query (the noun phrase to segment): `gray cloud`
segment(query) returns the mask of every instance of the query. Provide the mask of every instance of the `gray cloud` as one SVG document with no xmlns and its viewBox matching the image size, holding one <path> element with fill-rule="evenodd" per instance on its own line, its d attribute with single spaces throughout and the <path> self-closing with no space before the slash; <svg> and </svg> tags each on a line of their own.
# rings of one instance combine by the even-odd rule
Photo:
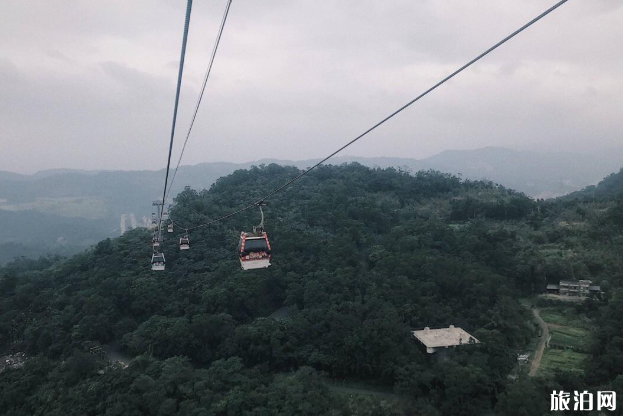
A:
<svg viewBox="0 0 623 416">
<path fill-rule="evenodd" d="M 369 0 L 321 2 L 308 0 L 276 0 L 268 2 L 234 1 L 214 70 L 184 162 L 251 160 L 266 157 L 301 159 L 326 155 L 552 4 L 542 0 L 467 0 L 459 2 L 396 0 L 381 2 Z M 56 167 L 99 169 L 157 169 L 165 166 L 185 5 L 182 0 L 148 0 L 94 2 L 86 0 L 34 1 L 4 0 L 0 17 L 0 170 L 27 172 Z M 581 151 L 622 145 L 623 55 L 619 52 L 623 31 L 623 3 L 610 0 L 572 1 L 347 151 L 351 155 L 422 157 L 447 149 L 500 145 L 524 149 Z M 181 147 L 225 4 L 224 0 L 195 1 L 179 120 L 177 151 Z"/>
</svg>

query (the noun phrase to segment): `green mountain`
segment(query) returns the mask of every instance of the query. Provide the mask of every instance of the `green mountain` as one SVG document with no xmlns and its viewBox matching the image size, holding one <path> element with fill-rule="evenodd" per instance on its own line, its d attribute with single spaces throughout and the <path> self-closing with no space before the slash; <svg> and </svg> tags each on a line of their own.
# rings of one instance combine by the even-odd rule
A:
<svg viewBox="0 0 623 416">
<path fill-rule="evenodd" d="M 235 250 L 240 230 L 247 230 L 259 221 L 259 213 L 252 210 L 211 226 L 191 231 L 191 250 L 179 251 L 176 234 L 164 242 L 168 270 L 154 273 L 149 269 L 150 234 L 141 228 L 99 243 L 92 249 L 66 260 L 19 260 L 0 269 L 0 355 L 18 351 L 26 353 L 25 366 L 0 372 L 0 414 L 205 415 L 407 415 L 546 414 L 552 389 L 597 386 L 616 389 L 616 375 L 623 373 L 620 342 L 623 314 L 619 314 L 623 273 L 620 255 L 623 228 L 607 221 L 612 206 L 578 202 L 535 202 L 524 195 L 489 182 L 468 181 L 446 174 L 422 171 L 414 175 L 392 169 L 372 169 L 356 164 L 321 168 L 267 202 L 265 223 L 272 244 L 273 266 L 249 273 L 240 270 Z M 517 299 L 543 291 L 545 285 L 570 275 L 600 283 L 606 292 L 602 299 L 576 305 L 577 312 L 599 321 L 585 374 L 561 374 L 552 379 L 509 378 L 518 352 L 525 351 L 536 332 L 530 313 Z M 271 165 L 238 171 L 219 179 L 209 191 L 186 190 L 177 195 L 172 217 L 180 224 L 193 227 L 238 209 L 300 173 L 296 168 Z M 439 359 L 426 353 L 409 331 L 452 324 L 464 328 L 481 342 L 455 348 Z M 99 345 L 134 358 L 128 367 L 107 364 Z"/>
<path fill-rule="evenodd" d="M 130 219 L 133 214 L 137 226 L 143 226 L 152 211 L 151 202 L 161 196 L 164 171 L 86 171 L 58 169 L 39 172 L 33 175 L 20 175 L 0 171 L 0 211 L 21 212 L 24 217 L 30 216 L 30 222 L 44 228 L 44 233 L 55 238 L 67 238 L 66 233 L 49 234 L 54 230 L 41 222 L 42 218 L 37 213 L 55 216 L 51 221 L 61 223 L 70 217 L 78 229 L 94 229 L 89 241 L 120 235 L 123 223 L 126 229 L 134 227 Z M 623 153 L 614 151 L 603 154 L 539 153 L 489 147 L 466 151 L 447 151 L 426 159 L 337 157 L 331 161 L 336 165 L 349 162 L 357 162 L 370 167 L 396 167 L 413 173 L 431 169 L 454 174 L 470 180 L 490 180 L 534 197 L 551 197 L 578 190 L 597 182 L 610 172 L 620 169 L 623 164 Z M 243 164 L 225 163 L 205 163 L 193 166 L 182 166 L 179 170 L 172 189 L 172 195 L 179 193 L 187 185 L 197 189 L 208 189 L 219 178 L 230 174 L 238 169 L 247 169 L 252 166 L 273 163 L 301 168 L 312 166 L 319 160 L 289 161 L 268 159 Z M 40 237 L 36 234 L 29 234 L 25 231 L 21 234 L 5 233 L 3 240 L 26 248 L 24 255 L 31 253 L 44 254 L 58 252 L 58 246 L 50 249 L 41 246 L 25 245 L 20 240 Z M 89 246 L 85 244 L 74 246 L 74 253 Z M 101 226 L 94 226 L 93 221 L 101 221 Z"/>
<path fill-rule="evenodd" d="M 582 190 L 565 196 L 564 199 L 568 200 L 577 199 L 596 199 L 603 200 L 619 198 L 623 198 L 623 168 L 619 172 L 610 174 L 597 184 L 593 186 L 589 186 Z"/>
</svg>

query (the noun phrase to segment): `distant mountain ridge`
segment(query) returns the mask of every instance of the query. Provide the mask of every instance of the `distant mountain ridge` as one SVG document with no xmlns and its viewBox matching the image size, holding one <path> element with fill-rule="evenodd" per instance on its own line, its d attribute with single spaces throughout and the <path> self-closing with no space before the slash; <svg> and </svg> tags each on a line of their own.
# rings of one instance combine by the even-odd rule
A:
<svg viewBox="0 0 623 416">
<path fill-rule="evenodd" d="M 68 218 L 76 228 L 93 231 L 92 241 L 120 234 L 122 215 L 134 214 L 140 227 L 143 217 L 149 216 L 152 211 L 151 202 L 161 196 L 165 169 L 154 171 L 112 171 L 106 170 L 90 171 L 67 169 L 51 169 L 28 175 L 0 171 L 0 213 L 9 211 L 22 213 L 19 220 L 41 225 L 33 229 L 44 229 L 55 235 L 45 236 L 55 240 L 60 237 L 67 239 L 66 235 L 57 235 L 56 228 L 44 226 L 43 222 L 56 220 L 65 225 Z M 424 159 L 343 156 L 330 159 L 329 164 L 335 165 L 356 162 L 366 166 L 382 168 L 393 167 L 413 172 L 430 169 L 454 174 L 466 179 L 489 180 L 538 198 L 548 198 L 567 194 L 597 183 L 610 173 L 619 171 L 623 165 L 623 149 L 611 149 L 606 152 L 590 154 L 529 152 L 496 147 L 487 147 L 473 150 L 449 150 Z M 254 165 L 269 164 L 288 165 L 303 169 L 316 164 L 320 159 L 298 160 L 264 159 L 246 163 L 212 162 L 180 167 L 171 194 L 172 198 L 187 185 L 197 189 L 207 189 L 219 178 Z M 0 243 L 31 241 L 31 236 L 18 235 L 12 231 L 3 233 Z M 75 244 L 86 244 L 91 238 L 80 238 Z"/>
<path fill-rule="evenodd" d="M 552 198 L 580 190 L 587 186 L 595 184 L 607 175 L 623 167 L 623 149 L 610 149 L 606 151 L 590 154 L 583 154 L 567 152 L 544 153 L 514 150 L 501 147 L 485 147 L 472 150 L 448 150 L 427 158 L 419 159 L 384 157 L 356 157 L 346 156 L 333 158 L 330 164 L 337 164 L 349 162 L 357 162 L 367 166 L 385 167 L 405 167 L 414 172 L 420 170 L 436 170 L 457 175 L 467 179 L 478 180 L 489 180 L 522 192 L 535 198 Z M 314 159 L 299 161 L 289 161 L 266 159 L 255 163 L 267 163 L 288 164 L 303 168 L 317 163 L 320 159 Z"/>
<path fill-rule="evenodd" d="M 613 152 L 609 154 L 582 154 L 565 152 L 545 153 L 512 150 L 498 147 L 488 147 L 480 149 L 459 151 L 449 150 L 423 160 L 426 167 L 451 173 L 458 174 L 470 179 L 488 179 L 536 198 L 551 198 L 566 194 L 596 183 L 611 172 L 619 170 L 623 165 L 623 153 Z"/>
<path fill-rule="evenodd" d="M 489 180 L 538 198 L 554 197 L 580 190 L 587 186 L 596 184 L 607 175 L 623 167 L 623 150 L 609 150 L 601 154 L 581 154 L 564 152 L 546 153 L 513 150 L 499 147 L 486 147 L 473 150 L 449 150 L 424 159 L 384 157 L 362 157 L 342 156 L 331 159 L 328 164 L 356 162 L 373 167 L 400 167 L 414 172 L 420 170 L 438 170 L 474 180 Z M 92 197 L 115 200 L 113 206 L 108 208 L 107 213 L 114 216 L 123 211 L 143 211 L 146 200 L 150 201 L 161 192 L 164 170 L 152 171 L 114 171 L 106 170 L 90 171 L 66 169 L 55 169 L 37 172 L 32 176 L 0 171 L 0 201 L 7 199 L 8 203 L 33 201 L 38 198 Z M 317 163 L 320 159 L 297 160 L 263 159 L 246 163 L 210 162 L 180 167 L 172 191 L 174 196 L 186 185 L 199 189 L 210 187 L 215 180 L 238 169 L 245 169 L 255 165 L 275 163 L 281 165 L 290 165 L 303 169 Z"/>
</svg>

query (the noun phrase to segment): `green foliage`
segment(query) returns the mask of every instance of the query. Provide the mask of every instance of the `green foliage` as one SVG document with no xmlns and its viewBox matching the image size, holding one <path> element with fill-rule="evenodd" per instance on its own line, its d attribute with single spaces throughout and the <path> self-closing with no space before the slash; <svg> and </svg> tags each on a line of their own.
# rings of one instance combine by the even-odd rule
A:
<svg viewBox="0 0 623 416">
<path fill-rule="evenodd" d="M 307 416 L 328 414 L 329 409 L 340 407 L 330 395 L 327 388 L 312 368 L 304 367 L 289 376 L 276 378 L 263 374 L 256 370 L 246 370 L 239 359 L 215 361 L 207 370 L 197 370 L 184 358 L 176 357 L 161 361 L 145 356 L 138 356 L 128 368 L 108 367 L 98 373 L 93 371 L 92 364 L 85 365 L 84 360 L 93 359 L 88 355 L 73 358 L 57 366 L 48 361 L 39 359 L 28 363 L 24 369 L 3 374 L 0 384 L 3 392 L 11 391 L 11 395 L 4 393 L 0 402 L 0 413 L 9 416 L 34 415 L 104 415 L 108 416 L 135 415 L 284 415 L 302 415 Z"/>
<path fill-rule="evenodd" d="M 558 372 L 563 371 L 574 373 L 578 373 L 579 377 L 583 375 L 583 369 L 587 356 L 585 353 L 579 352 L 569 349 L 550 348 L 543 357 L 539 371 L 539 376 L 546 377 L 550 377 Z"/>
<path fill-rule="evenodd" d="M 575 192 L 570 194 L 565 197 L 566 200 L 573 199 L 592 199 L 609 200 L 615 198 L 619 198 L 623 193 L 623 167 L 619 172 L 610 174 L 595 186 L 590 186 L 581 191 Z"/>
<path fill-rule="evenodd" d="M 587 368 L 588 377 L 593 383 L 602 382 L 610 382 L 614 380 L 623 373 L 623 289 L 618 289 L 610 300 L 607 305 L 601 308 L 597 320 L 598 324 L 593 332 L 594 340 L 591 346 L 591 356 Z"/>
<path fill-rule="evenodd" d="M 545 397 L 542 391 L 538 391 L 537 387 L 533 381 L 523 377 L 514 383 L 510 384 L 506 391 L 500 394 L 499 400 L 495 408 L 495 414 L 501 416 L 542 416 L 550 409 L 546 405 L 546 400 L 542 400 Z"/>
<path fill-rule="evenodd" d="M 434 415 L 485 414 L 497 408 L 509 415 L 520 394 L 507 379 L 517 354 L 534 335 L 530 313 L 516 301 L 521 295 L 541 291 L 548 280 L 566 276 L 568 269 L 583 277 L 608 280 L 613 287 L 621 284 L 612 276 L 623 275 L 612 249 L 586 247 L 606 235 L 611 243 L 617 235 L 591 208 L 539 202 L 490 183 L 465 181 L 435 172 L 420 172 L 414 176 L 392 169 L 369 169 L 356 164 L 337 167 L 321 167 L 268 202 L 266 225 L 273 248 L 273 266 L 266 270 L 242 272 L 235 253 L 239 233 L 260 221 L 258 213 L 251 211 L 191 233 L 191 250 L 180 252 L 173 237 L 162 244 L 168 260 L 166 272 L 150 271 L 150 232 L 136 229 L 119 238 L 101 241 L 91 250 L 65 260 L 54 259 L 11 263 L 0 271 L 0 350 L 25 351 L 30 358 L 25 369 L 0 373 L 0 414 L 79 414 L 232 415 L 397 414 L 406 408 L 377 404 L 366 407 L 329 390 L 316 372 L 335 378 L 364 381 L 397 391 L 420 413 Z M 180 224 L 198 224 L 225 214 L 259 198 L 300 171 L 271 165 L 250 168 L 220 179 L 207 191 L 185 190 L 178 195 L 172 215 Z M 409 332 L 415 328 L 443 326 L 457 324 L 475 335 L 482 344 L 450 350 L 445 362 L 425 354 Z M 127 370 L 85 357 L 90 345 L 118 343 L 124 353 L 137 357 Z M 603 355 L 620 352 L 618 340 L 604 337 L 605 351 L 594 346 L 595 379 L 611 380 L 613 373 L 601 368 Z M 560 227 L 561 218 L 574 221 L 577 217 L 601 227 L 591 235 L 586 228 Z M 594 304 L 587 314 L 607 313 L 614 325 L 616 312 Z"/>
</svg>

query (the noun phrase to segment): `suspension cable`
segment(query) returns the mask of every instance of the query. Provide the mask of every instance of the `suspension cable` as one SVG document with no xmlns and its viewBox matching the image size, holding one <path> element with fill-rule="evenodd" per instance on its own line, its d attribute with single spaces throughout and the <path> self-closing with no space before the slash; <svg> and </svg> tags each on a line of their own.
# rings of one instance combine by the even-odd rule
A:
<svg viewBox="0 0 623 416">
<path fill-rule="evenodd" d="M 205 223 L 192 227 L 182 227 L 187 230 L 191 230 L 209 226 L 217 222 L 224 220 L 255 207 L 259 205 L 272 196 L 288 187 L 334 156 L 353 144 L 416 102 L 467 68 L 534 24 L 567 2 L 569 0 L 562 0 L 557 3 L 489 48 L 485 51 L 459 68 L 407 103 L 359 135 L 311 167 L 305 170 L 279 187 L 270 192 L 260 199 L 233 212 Z"/>
<path fill-rule="evenodd" d="M 228 0 L 213 49 L 209 63 L 203 82 L 200 94 L 197 101 L 191 121 L 176 167 L 171 180 L 165 193 L 165 196 L 169 194 L 177 173 L 189 138 L 197 115 L 212 68 L 224 29 L 225 24 L 227 19 L 232 0 Z"/>
<path fill-rule="evenodd" d="M 181 53 L 177 84 L 175 101 L 170 140 L 166 171 L 162 201 L 162 205 L 159 207 L 158 224 L 158 229 L 159 237 L 161 237 L 162 218 L 166 197 L 169 172 L 173 145 L 179 101 L 185 56 L 188 35 L 192 4 L 193 0 L 187 0 L 187 5 Z"/>
</svg>

